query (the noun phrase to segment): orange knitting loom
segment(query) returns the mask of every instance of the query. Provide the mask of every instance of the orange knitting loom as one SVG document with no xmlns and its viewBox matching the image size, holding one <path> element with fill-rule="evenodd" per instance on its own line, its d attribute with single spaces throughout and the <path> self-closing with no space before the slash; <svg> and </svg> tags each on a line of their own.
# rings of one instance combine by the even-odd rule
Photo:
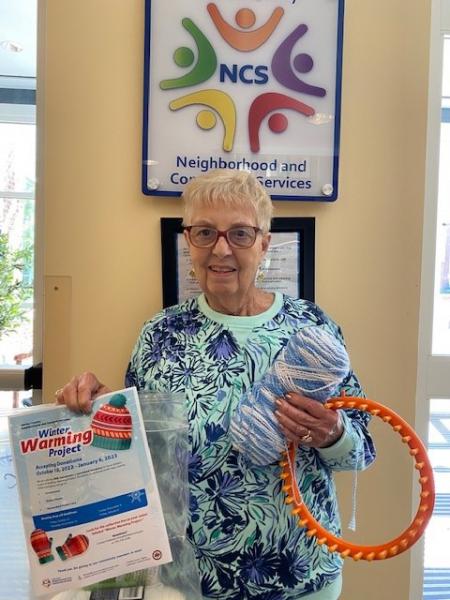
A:
<svg viewBox="0 0 450 600">
<path fill-rule="evenodd" d="M 316 537 L 318 544 L 327 546 L 330 552 L 339 552 L 343 558 L 351 557 L 354 561 L 363 560 L 371 561 L 387 559 L 395 556 L 407 550 L 421 537 L 431 517 L 434 505 L 435 495 L 433 473 L 427 454 L 426 448 L 414 430 L 402 418 L 389 408 L 372 400 L 362 398 L 341 396 L 341 398 L 332 398 L 323 405 L 333 410 L 342 409 L 355 409 L 368 412 L 372 415 L 380 418 L 387 423 L 401 436 L 402 442 L 409 446 L 409 453 L 414 459 L 416 469 L 419 473 L 419 482 L 421 486 L 420 503 L 416 514 L 410 525 L 397 537 L 385 543 L 377 545 L 360 545 L 348 542 L 331 534 L 316 521 L 304 503 L 296 479 L 295 470 L 296 446 L 291 443 L 288 452 L 284 452 L 284 458 L 280 463 L 282 470 L 280 477 L 284 481 L 283 490 L 287 496 L 285 502 L 292 505 L 292 514 L 298 517 L 298 526 L 307 528 L 306 536 Z"/>
</svg>

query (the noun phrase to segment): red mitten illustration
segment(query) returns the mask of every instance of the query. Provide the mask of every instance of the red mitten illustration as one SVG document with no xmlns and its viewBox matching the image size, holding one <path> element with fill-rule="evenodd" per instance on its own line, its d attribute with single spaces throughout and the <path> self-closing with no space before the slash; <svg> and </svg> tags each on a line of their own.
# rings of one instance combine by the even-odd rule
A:
<svg viewBox="0 0 450 600">
<path fill-rule="evenodd" d="M 47 534 L 44 530 L 40 529 L 35 529 L 30 536 L 30 543 L 37 555 L 40 563 L 44 564 L 54 560 L 54 556 L 51 552 L 52 538 L 49 538 Z"/>
<path fill-rule="evenodd" d="M 63 560 L 77 556 L 84 553 L 88 549 L 89 543 L 87 536 L 81 534 L 73 537 L 70 533 L 66 540 L 62 546 L 57 546 L 56 550 L 60 558 Z"/>
</svg>

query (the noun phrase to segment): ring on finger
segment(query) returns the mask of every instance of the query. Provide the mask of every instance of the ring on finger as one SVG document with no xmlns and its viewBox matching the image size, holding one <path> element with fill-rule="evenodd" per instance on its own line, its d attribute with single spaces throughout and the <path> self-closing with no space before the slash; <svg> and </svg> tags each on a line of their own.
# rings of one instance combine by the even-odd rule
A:
<svg viewBox="0 0 450 600">
<path fill-rule="evenodd" d="M 304 435 L 300 437 L 300 441 L 306 443 L 308 443 L 312 441 L 311 432 L 312 431 L 308 429 L 307 433 Z"/>
<path fill-rule="evenodd" d="M 56 399 L 58 399 L 58 396 L 63 392 L 63 388 L 61 388 L 57 389 L 54 393 L 55 400 Z"/>
</svg>

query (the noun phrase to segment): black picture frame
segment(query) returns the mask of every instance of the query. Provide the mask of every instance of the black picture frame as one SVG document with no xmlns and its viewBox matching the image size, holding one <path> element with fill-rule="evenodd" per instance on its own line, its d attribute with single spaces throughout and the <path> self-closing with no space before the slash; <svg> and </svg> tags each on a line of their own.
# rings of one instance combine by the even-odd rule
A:
<svg viewBox="0 0 450 600">
<path fill-rule="evenodd" d="M 271 228 L 272 236 L 272 244 L 277 238 L 277 234 L 291 234 L 297 250 L 294 254 L 295 265 L 289 265 L 297 272 L 295 283 L 290 280 L 286 283 L 297 290 L 298 294 L 290 294 L 314 302 L 315 298 L 315 217 L 277 217 L 272 220 Z M 180 264 L 186 260 L 180 253 L 180 246 L 183 234 L 182 218 L 161 218 L 161 246 L 162 268 L 162 292 L 164 308 L 177 304 L 186 298 L 180 296 L 180 274 L 187 265 Z M 281 277 L 273 278 L 272 282 L 278 281 L 283 287 L 283 280 L 289 278 L 281 276 L 289 271 L 280 267 L 276 270 Z M 286 243 L 280 243 L 280 247 Z M 288 260 L 293 261 L 292 257 Z"/>
</svg>

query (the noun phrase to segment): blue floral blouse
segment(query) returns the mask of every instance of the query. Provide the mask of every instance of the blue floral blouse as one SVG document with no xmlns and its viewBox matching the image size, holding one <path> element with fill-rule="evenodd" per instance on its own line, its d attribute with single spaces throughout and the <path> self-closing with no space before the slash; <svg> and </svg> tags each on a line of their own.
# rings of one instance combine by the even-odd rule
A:
<svg viewBox="0 0 450 600">
<path fill-rule="evenodd" d="M 342 558 L 320 546 L 299 527 L 284 502 L 277 462 L 263 466 L 255 465 L 234 446 L 230 426 L 237 409 L 240 395 L 262 377 L 293 333 L 304 327 L 323 327 L 342 341 L 340 329 L 319 307 L 309 302 L 284 296 L 278 313 L 255 327 L 244 344 L 240 343 L 230 328 L 203 313 L 198 298 L 164 310 L 144 325 L 133 352 L 127 372 L 126 383 L 142 390 L 186 393 L 188 407 L 191 454 L 189 467 L 190 507 L 189 538 L 193 544 L 200 572 L 204 598 L 220 600 L 292 600 L 322 589 L 338 576 L 342 567 Z M 301 447 L 297 453 L 297 477 L 304 500 L 315 517 L 331 532 L 340 536 L 340 521 L 332 472 L 336 470 L 363 469 L 375 459 L 375 451 L 366 427 L 369 417 L 365 412 L 343 411 L 344 435 L 334 446 L 319 450 Z M 354 372 L 349 372 L 341 387 L 347 395 L 364 396 Z"/>
</svg>

